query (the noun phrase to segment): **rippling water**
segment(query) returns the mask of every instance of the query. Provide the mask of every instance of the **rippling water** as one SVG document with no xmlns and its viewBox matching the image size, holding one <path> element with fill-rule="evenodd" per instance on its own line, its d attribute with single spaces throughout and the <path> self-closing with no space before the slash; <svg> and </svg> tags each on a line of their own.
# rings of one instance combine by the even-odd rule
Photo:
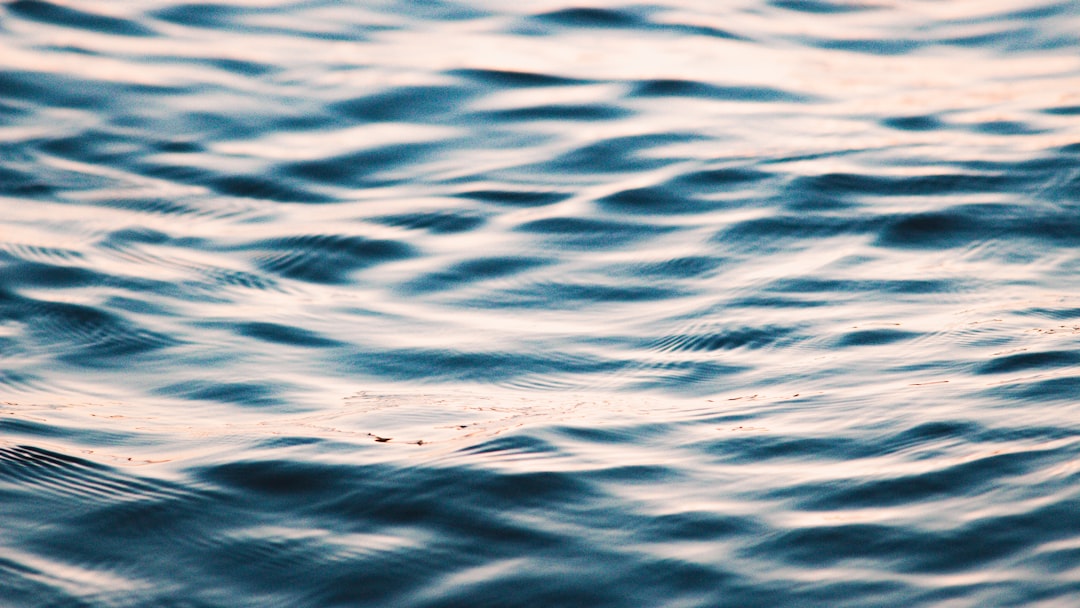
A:
<svg viewBox="0 0 1080 608">
<path fill-rule="evenodd" d="M 17 607 L 518 606 L 1076 606 L 1080 584 L 1080 3 L 1073 0 L 661 0 L 649 3 L 223 0 L 219 2 L 17 0 L 0 6 L 0 605 Z"/>
</svg>

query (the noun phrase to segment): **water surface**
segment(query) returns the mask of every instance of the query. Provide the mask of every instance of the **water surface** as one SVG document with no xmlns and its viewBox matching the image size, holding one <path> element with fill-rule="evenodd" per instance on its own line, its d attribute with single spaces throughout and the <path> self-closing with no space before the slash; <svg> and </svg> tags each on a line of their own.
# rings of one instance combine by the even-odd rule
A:
<svg viewBox="0 0 1080 608">
<path fill-rule="evenodd" d="M 650 4 L 523 2 L 138 1 L 74 2 L 19 0 L 0 5 L 0 602 L 9 607 L 476 606 L 1071 606 L 1080 590 L 1080 4 L 1073 1 L 662 0 Z"/>
</svg>

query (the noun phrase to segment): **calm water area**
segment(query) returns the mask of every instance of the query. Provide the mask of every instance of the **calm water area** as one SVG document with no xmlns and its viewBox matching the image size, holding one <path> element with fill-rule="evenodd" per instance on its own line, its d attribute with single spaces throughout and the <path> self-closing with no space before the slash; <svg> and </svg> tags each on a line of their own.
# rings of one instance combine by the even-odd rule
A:
<svg viewBox="0 0 1080 608">
<path fill-rule="evenodd" d="M 1080 606 L 1080 0 L 580 0 L 368 0 L 10 0 L 0 3 L 0 608 L 585 607 L 764 608 Z"/>
</svg>

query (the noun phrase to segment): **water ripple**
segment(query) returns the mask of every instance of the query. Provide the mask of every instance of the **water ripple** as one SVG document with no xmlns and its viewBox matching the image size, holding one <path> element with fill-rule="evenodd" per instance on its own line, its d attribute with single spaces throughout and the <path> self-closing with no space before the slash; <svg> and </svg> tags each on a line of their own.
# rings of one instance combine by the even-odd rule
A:
<svg viewBox="0 0 1080 608">
<path fill-rule="evenodd" d="M 0 471 L 0 586 L 5 606 L 730 606 L 1068 606 L 1077 594 L 1080 323 L 1078 239 L 1080 73 L 1077 5 L 1061 0 L 932 3 L 838 0 L 661 1 L 656 3 L 328 2 L 104 3 L 15 0 L 0 5 Z"/>
</svg>

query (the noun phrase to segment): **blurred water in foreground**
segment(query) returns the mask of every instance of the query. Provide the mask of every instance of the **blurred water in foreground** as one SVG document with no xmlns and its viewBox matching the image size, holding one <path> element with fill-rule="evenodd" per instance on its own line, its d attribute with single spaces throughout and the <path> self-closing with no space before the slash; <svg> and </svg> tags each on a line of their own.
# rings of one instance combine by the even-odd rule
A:
<svg viewBox="0 0 1080 608">
<path fill-rule="evenodd" d="M 1075 606 L 1080 581 L 1080 2 L 1036 0 L 660 0 L 656 3 L 229 1 L 217 2 L 18 0 L 0 5 L 0 544 L 0 605 L 15 607 L 576 606 L 765 607 L 788 606 Z"/>
</svg>

